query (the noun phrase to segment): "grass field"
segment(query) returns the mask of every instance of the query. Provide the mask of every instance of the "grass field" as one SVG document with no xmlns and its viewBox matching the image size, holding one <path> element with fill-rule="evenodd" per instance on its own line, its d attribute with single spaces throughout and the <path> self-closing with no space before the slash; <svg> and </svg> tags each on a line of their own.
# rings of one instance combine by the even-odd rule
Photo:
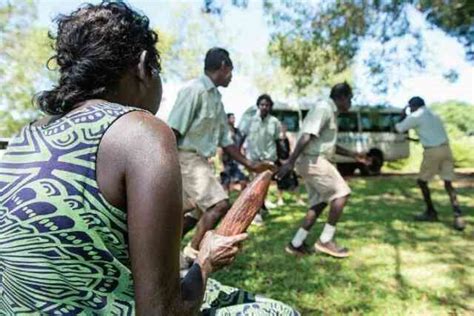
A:
<svg viewBox="0 0 474 316">
<path fill-rule="evenodd" d="M 452 212 L 441 182 L 431 184 L 433 199 L 440 214 L 440 223 L 416 223 L 411 220 L 414 213 L 423 210 L 423 203 L 413 176 L 402 176 L 363 178 L 353 178 L 349 180 L 353 193 L 337 230 L 337 242 L 351 249 L 352 257 L 341 260 L 318 254 L 298 259 L 285 253 L 284 248 L 292 237 L 305 213 L 305 207 L 296 206 L 291 195 L 286 195 L 286 205 L 272 210 L 263 227 L 250 227 L 250 236 L 241 253 L 233 265 L 216 273 L 212 276 L 225 284 L 239 287 L 283 301 L 295 307 L 304 315 L 474 315 L 474 198 L 474 179 L 471 175 L 458 184 L 459 200 L 467 216 L 468 227 L 463 233 L 452 230 Z M 314 244 L 319 235 L 327 215 L 326 211 L 313 229 L 307 241 Z M 275 200 L 273 187 L 269 199 Z"/>
</svg>

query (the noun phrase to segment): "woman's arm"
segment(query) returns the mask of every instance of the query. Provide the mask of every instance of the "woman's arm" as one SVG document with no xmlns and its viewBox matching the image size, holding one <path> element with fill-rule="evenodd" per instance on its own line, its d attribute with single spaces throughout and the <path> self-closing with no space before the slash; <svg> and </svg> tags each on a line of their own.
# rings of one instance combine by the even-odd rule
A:
<svg viewBox="0 0 474 316">
<path fill-rule="evenodd" d="M 182 215 L 181 177 L 177 155 L 175 138 L 172 131 L 161 121 L 147 112 L 132 112 L 121 117 L 107 130 L 100 144 L 97 165 L 97 180 L 100 188 L 108 202 L 117 207 L 127 211 L 127 218 L 129 241 L 129 251 L 135 290 L 136 315 L 179 315 L 196 313 L 200 307 L 206 279 L 201 280 L 198 293 L 193 292 L 193 300 L 182 300 L 181 295 L 181 286 L 179 276 L 179 253 Z"/>
<path fill-rule="evenodd" d="M 135 291 L 136 315 L 192 315 L 197 313 L 200 308 L 208 275 L 218 268 L 233 261 L 238 249 L 237 244 L 246 238 L 245 234 L 229 237 L 218 236 L 212 232 L 208 232 L 202 242 L 197 264 L 182 282 L 179 278 L 179 254 L 182 212 L 181 177 L 173 132 L 162 122 L 150 114 L 143 112 L 133 112 L 121 118 L 111 126 L 104 136 L 99 148 L 97 167 L 97 179 L 101 190 L 107 200 L 113 205 L 127 211 L 128 218 L 129 248 Z"/>
</svg>

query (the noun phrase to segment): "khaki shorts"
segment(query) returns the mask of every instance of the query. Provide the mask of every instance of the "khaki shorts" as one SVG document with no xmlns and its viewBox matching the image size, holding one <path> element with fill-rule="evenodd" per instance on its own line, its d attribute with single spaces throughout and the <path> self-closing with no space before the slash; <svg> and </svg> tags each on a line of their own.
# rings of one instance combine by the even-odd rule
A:
<svg viewBox="0 0 474 316">
<path fill-rule="evenodd" d="M 418 178 L 424 181 L 428 181 L 432 179 L 435 175 L 439 175 L 442 180 L 449 181 L 453 181 L 455 176 L 454 171 L 454 162 L 451 150 L 449 144 L 444 144 L 439 146 L 430 148 L 425 148 L 423 153 L 423 157 Z"/>
<path fill-rule="evenodd" d="M 221 201 L 228 199 L 228 195 L 223 188 L 216 177 L 212 168 L 209 164 L 206 158 L 201 156 L 196 153 L 192 152 L 179 151 L 179 160 L 182 174 L 183 196 L 183 210 L 188 211 L 192 208 L 196 207 L 204 211 Z"/>
<path fill-rule="evenodd" d="M 320 156 L 318 157 L 302 155 L 297 161 L 295 168 L 298 174 L 302 176 L 307 190 L 310 206 L 313 206 L 324 202 L 328 203 L 337 198 L 349 195 L 351 191 L 349 187 L 338 171 L 328 160 Z"/>
</svg>

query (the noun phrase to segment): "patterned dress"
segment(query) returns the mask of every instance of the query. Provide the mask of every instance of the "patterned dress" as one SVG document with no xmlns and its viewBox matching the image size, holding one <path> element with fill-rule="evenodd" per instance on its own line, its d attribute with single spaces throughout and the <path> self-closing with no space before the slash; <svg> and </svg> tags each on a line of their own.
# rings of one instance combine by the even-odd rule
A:
<svg viewBox="0 0 474 316">
<path fill-rule="evenodd" d="M 96 161 L 99 144 L 106 130 L 121 116 L 137 109 L 109 103 L 103 103 L 72 112 L 45 126 L 26 125 L 16 137 L 12 139 L 6 152 L 0 161 L 0 315 L 134 315 L 134 296 L 132 275 L 129 262 L 126 213 L 107 202 L 98 187 L 96 179 Z M 274 315 L 292 315 L 293 309 L 276 301 L 262 300 L 261 305 L 248 307 L 247 301 L 257 301 L 247 293 L 224 286 L 213 280 L 209 280 L 206 300 L 203 304 L 203 313 L 211 315 L 260 314 L 271 307 Z"/>
</svg>

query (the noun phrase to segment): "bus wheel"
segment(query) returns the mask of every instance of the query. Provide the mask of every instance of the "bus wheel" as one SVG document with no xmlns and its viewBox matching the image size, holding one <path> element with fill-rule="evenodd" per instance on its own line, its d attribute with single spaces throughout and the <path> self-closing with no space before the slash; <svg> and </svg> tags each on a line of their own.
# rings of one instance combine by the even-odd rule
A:
<svg viewBox="0 0 474 316">
<path fill-rule="evenodd" d="M 338 171 L 339 171 L 342 176 L 349 176 L 353 175 L 356 168 L 357 168 L 357 164 L 353 163 L 338 163 L 337 166 Z"/>
<path fill-rule="evenodd" d="M 381 173 L 381 169 L 384 163 L 383 153 L 380 150 L 376 149 L 372 149 L 368 152 L 367 156 L 372 159 L 372 163 L 368 166 L 362 165 L 360 169 L 362 175 L 369 176 L 374 175 L 378 175 Z"/>
</svg>

